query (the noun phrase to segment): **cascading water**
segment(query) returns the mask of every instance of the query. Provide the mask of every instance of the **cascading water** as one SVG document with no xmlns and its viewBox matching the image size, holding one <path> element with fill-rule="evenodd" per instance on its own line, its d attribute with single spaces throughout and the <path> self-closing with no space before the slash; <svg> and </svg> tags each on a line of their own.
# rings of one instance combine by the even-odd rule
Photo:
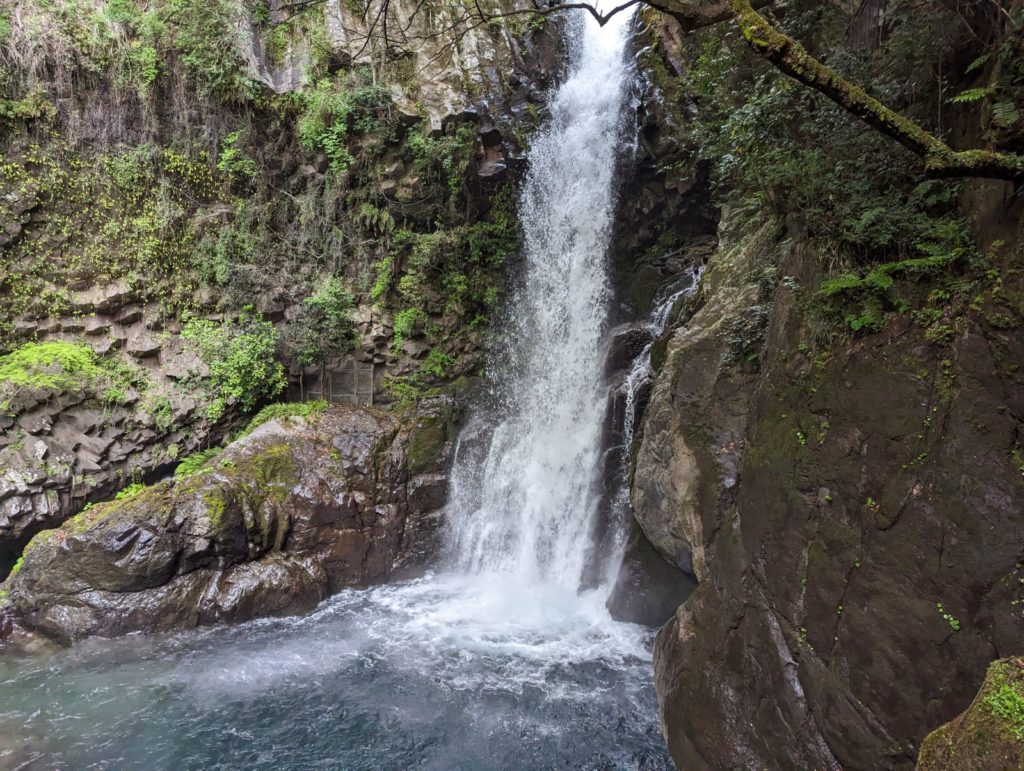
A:
<svg viewBox="0 0 1024 771">
<path fill-rule="evenodd" d="M 605 259 L 614 201 L 614 173 L 627 68 L 623 61 L 625 15 L 601 29 L 588 16 L 578 32 L 579 49 L 569 76 L 551 101 L 551 120 L 531 149 L 531 169 L 520 204 L 526 237 L 524 276 L 508 315 L 504 364 L 495 368 L 497 414 L 490 443 L 463 442 L 458 454 L 450 513 L 451 559 L 444 572 L 414 581 L 337 595 L 308 616 L 140 640 L 96 641 L 42 659 L 0 659 L 0 767 L 285 768 L 340 767 L 357 769 L 668 768 L 653 692 L 648 630 L 609 618 L 604 587 L 580 590 L 593 547 L 594 487 L 604 403 L 600 342 L 609 303 Z"/>
<path fill-rule="evenodd" d="M 640 353 L 634 360 L 624 386 L 626 397 L 623 421 L 623 442 L 627 451 L 626 456 L 628 461 L 628 449 L 633 443 L 638 415 L 638 399 L 643 389 L 652 382 L 655 372 L 651 363 L 652 343 L 647 343 Z M 696 267 L 687 273 L 681 285 L 669 289 L 660 300 L 656 300 L 648 324 L 653 340 L 662 335 L 667 327 L 672 310 L 680 299 L 694 291 L 700 279 L 701 269 Z"/>
<path fill-rule="evenodd" d="M 585 25 L 581 50 L 568 78 L 551 101 L 551 120 L 531 145 L 529 171 L 520 203 L 525 252 L 524 278 L 510 306 L 503 365 L 499 365 L 497 399 L 501 416 L 482 464 L 478 452 L 457 458 L 453 479 L 452 523 L 455 565 L 465 571 L 515 574 L 520 581 L 554 584 L 573 591 L 579 589 L 589 553 L 594 506 L 593 479 L 601 449 L 600 430 L 605 408 L 602 379 L 604 363 L 600 348 L 608 310 L 609 294 L 606 259 L 614 207 L 614 179 L 627 71 L 623 63 L 624 27 L 628 20 L 623 13 L 603 28 L 591 23 Z"/>
</svg>

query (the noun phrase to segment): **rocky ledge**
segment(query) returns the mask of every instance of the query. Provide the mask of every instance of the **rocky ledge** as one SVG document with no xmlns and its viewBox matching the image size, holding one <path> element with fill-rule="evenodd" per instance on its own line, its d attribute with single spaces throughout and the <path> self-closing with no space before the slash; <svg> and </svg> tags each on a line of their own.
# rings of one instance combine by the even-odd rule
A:
<svg viewBox="0 0 1024 771">
<path fill-rule="evenodd" d="M 430 553 L 446 495 L 446 474 L 455 409 L 451 400 L 437 399 L 425 402 L 408 418 L 362 407 L 334 407 L 315 417 L 275 419 L 233 444 L 189 477 L 166 480 L 124 498 L 92 507 L 57 528 L 36 534 L 1 589 L 4 605 L 0 634 L 21 630 L 68 643 L 86 637 L 160 631 L 308 611 L 326 597 L 346 587 L 367 585 L 412 570 Z"/>
</svg>

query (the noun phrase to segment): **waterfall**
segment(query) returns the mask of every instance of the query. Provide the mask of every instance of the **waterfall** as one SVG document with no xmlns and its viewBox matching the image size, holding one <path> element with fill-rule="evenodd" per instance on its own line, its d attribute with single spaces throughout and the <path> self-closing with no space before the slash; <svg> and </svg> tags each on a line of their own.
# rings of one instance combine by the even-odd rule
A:
<svg viewBox="0 0 1024 771">
<path fill-rule="evenodd" d="M 489 444 L 482 451 L 460 446 L 453 473 L 449 514 L 454 567 L 468 573 L 512 574 L 524 580 L 578 590 L 593 546 L 594 477 L 598 463 L 604 410 L 602 336 L 606 328 L 610 296 L 607 257 L 615 200 L 614 186 L 628 71 L 623 55 L 629 14 L 619 14 L 601 28 L 589 17 L 577 32 L 580 42 L 566 80 L 550 100 L 550 120 L 533 141 L 529 153 L 529 172 L 519 201 L 525 249 L 522 281 L 513 296 L 501 336 L 505 341 L 494 368 L 496 416 Z"/>
</svg>

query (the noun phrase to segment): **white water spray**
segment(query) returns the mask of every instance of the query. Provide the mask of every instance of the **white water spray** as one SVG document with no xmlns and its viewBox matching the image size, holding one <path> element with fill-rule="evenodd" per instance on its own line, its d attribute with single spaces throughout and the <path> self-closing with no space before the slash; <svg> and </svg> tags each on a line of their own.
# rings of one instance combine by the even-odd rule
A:
<svg viewBox="0 0 1024 771">
<path fill-rule="evenodd" d="M 519 205 L 524 231 L 525 263 L 522 285 L 515 296 L 503 335 L 508 347 L 499 386 L 500 417 L 485 453 L 461 452 L 455 463 L 450 514 L 456 568 L 469 573 L 511 575 L 523 583 L 539 583 L 574 592 L 580 588 L 593 545 L 594 477 L 598 464 L 604 411 L 602 337 L 606 327 L 609 299 L 607 256 L 615 202 L 614 181 L 627 76 L 624 49 L 629 14 L 620 14 L 602 28 L 588 18 L 581 35 L 581 46 L 568 78 L 552 98 L 550 122 L 530 146 L 530 169 Z"/>
</svg>

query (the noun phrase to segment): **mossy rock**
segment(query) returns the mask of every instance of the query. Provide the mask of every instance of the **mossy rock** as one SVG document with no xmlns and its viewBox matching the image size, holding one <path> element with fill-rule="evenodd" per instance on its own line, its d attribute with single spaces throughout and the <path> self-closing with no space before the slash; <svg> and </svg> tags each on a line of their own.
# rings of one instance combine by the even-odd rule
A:
<svg viewBox="0 0 1024 771">
<path fill-rule="evenodd" d="M 970 707 L 958 717 L 929 734 L 922 743 L 916 767 L 923 771 L 936 771 L 955 768 L 982 771 L 1005 771 L 1009 769 L 1024 769 L 1024 658 L 1014 657 L 992 662 L 979 692 Z"/>
</svg>

